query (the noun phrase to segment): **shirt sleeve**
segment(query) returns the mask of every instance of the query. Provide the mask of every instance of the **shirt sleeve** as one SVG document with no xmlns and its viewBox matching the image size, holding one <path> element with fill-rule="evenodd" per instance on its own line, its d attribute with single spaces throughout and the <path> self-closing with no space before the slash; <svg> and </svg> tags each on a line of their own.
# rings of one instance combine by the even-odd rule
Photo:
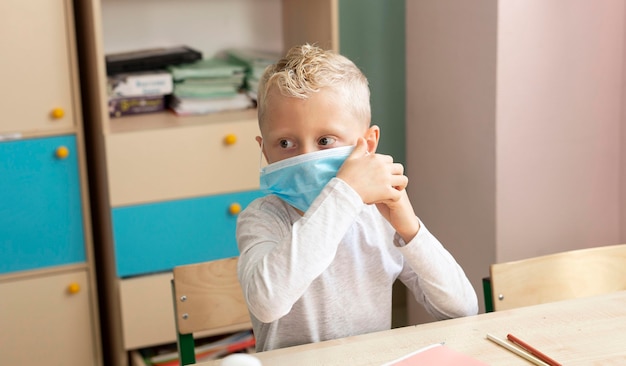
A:
<svg viewBox="0 0 626 366">
<path fill-rule="evenodd" d="M 414 239 L 406 244 L 397 233 L 394 238 L 394 243 L 402 253 L 406 261 L 404 268 L 399 278 L 413 293 L 418 303 L 422 304 L 429 313 L 438 320 L 478 314 L 478 302 L 475 290 L 466 276 L 463 270 L 453 257 L 442 245 L 435 236 L 431 234 L 421 221 L 420 229 Z"/>
<path fill-rule="evenodd" d="M 333 261 L 339 244 L 343 237 L 363 208 L 363 204 L 359 195 L 348 185 L 340 179 L 332 178 L 304 215 L 292 223 L 293 209 L 275 197 L 267 198 L 255 201 L 239 215 L 237 226 L 237 240 L 240 253 L 238 275 L 250 311 L 261 322 L 268 323 L 280 318 L 288 313 L 294 304 L 304 293 L 310 285 Z"/>
</svg>

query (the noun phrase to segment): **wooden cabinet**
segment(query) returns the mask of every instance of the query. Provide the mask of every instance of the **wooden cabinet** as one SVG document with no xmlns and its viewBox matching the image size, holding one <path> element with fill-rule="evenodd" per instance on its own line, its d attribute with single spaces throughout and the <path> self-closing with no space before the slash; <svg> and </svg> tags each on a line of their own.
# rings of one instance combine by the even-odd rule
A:
<svg viewBox="0 0 626 366">
<path fill-rule="evenodd" d="M 72 130 L 75 120 L 74 89 L 76 60 L 71 57 L 73 50 L 73 17 L 71 1 L 64 0 L 32 1 L 7 0 L 0 3 L 0 12 L 4 15 L 0 27 L 0 45 L 2 49 L 0 60 L 0 77 L 4 86 L 2 105 L 3 118 L 0 124 L 0 133 L 47 132 Z"/>
<path fill-rule="evenodd" d="M 105 152 L 102 157 L 106 163 L 99 167 L 107 177 L 105 190 L 100 192 L 107 201 L 106 205 L 100 207 L 110 219 L 111 231 L 101 254 L 113 258 L 104 265 L 111 267 L 107 279 L 115 285 L 111 296 L 121 309 L 118 320 L 120 328 L 121 352 L 175 341 L 169 274 L 174 266 L 236 256 L 238 252 L 234 235 L 237 215 L 250 202 L 261 195 L 258 189 L 258 176 L 261 160 L 260 150 L 254 138 L 259 134 L 254 110 L 178 119 L 168 112 L 109 121 L 110 133 L 101 135 Z"/>
<path fill-rule="evenodd" d="M 0 24 L 0 45 L 2 49 L 0 60 L 0 76 L 3 80 L 4 92 L 0 104 L 4 116 L 0 121 L 0 259 L 0 364 L 13 365 L 39 364 L 70 365 L 102 365 L 99 318 L 89 210 L 75 39 L 73 4 L 70 0 L 28 1 L 7 0 L 0 4 L 4 19 Z"/>
<path fill-rule="evenodd" d="M 92 289 L 90 276 L 85 269 L 74 269 L 64 272 L 22 279 L 0 281 L 0 323 L 3 327 L 0 331 L 0 342 L 2 349 L 0 360 L 3 365 L 26 365 L 39 364 L 62 365 L 97 365 L 94 341 L 98 336 L 92 326 L 94 313 L 90 305 Z"/>
<path fill-rule="evenodd" d="M 259 133 L 255 110 L 186 117 L 177 117 L 170 112 L 111 119 L 107 114 L 105 89 L 104 46 L 107 41 L 99 26 L 115 9 L 107 8 L 110 4 L 91 1 L 77 4 L 79 17 L 83 26 L 81 43 L 90 47 L 81 49 L 81 63 L 87 72 L 82 84 L 93 107 L 87 112 L 90 116 L 86 128 L 93 143 L 89 145 L 97 165 L 90 166 L 97 194 L 94 204 L 99 217 L 97 231 L 99 267 L 107 285 L 102 289 L 110 321 L 105 330 L 110 346 L 108 363 L 112 365 L 128 365 L 126 352 L 175 341 L 174 318 L 169 280 L 173 266 L 239 255 L 235 239 L 236 216 L 242 209 L 261 194 L 258 190 L 262 156 L 255 138 Z M 206 3 L 190 5 L 205 7 Z M 135 48 L 143 47 L 140 41 Z"/>
<path fill-rule="evenodd" d="M 92 202 L 97 213 L 98 268 L 105 284 L 101 291 L 110 321 L 105 330 L 112 365 L 127 365 L 125 353 L 142 347 L 174 342 L 173 313 L 169 283 L 170 271 L 174 266 L 237 255 L 235 229 L 237 213 L 262 193 L 258 191 L 261 152 L 254 136 L 259 135 L 255 110 L 186 117 L 177 117 L 169 112 L 109 119 L 106 104 L 106 74 L 104 59 L 107 53 L 153 47 L 186 44 L 210 56 L 228 47 L 246 47 L 282 51 L 295 44 L 314 43 L 326 48 L 339 49 L 339 1 L 275 0 L 260 2 L 253 0 L 238 0 L 227 2 L 186 2 L 173 8 L 165 2 L 147 3 L 137 1 L 117 2 L 92 0 L 77 3 L 80 22 L 81 66 L 85 71 L 82 83 L 89 108 L 86 128 L 89 132 L 90 148 L 93 162 L 90 166 L 91 180 L 96 193 Z M 349 1 L 355 8 L 363 5 Z M 228 16 L 229 22 L 217 21 Z"/>
<path fill-rule="evenodd" d="M 0 262 L 0 274 L 71 264 L 82 263 L 86 261 L 83 219 L 76 140 L 74 135 L 46 137 L 12 141 L 0 142 L 0 177 L 0 216 L 2 224 L 0 228 L 0 257 L 7 259 Z"/>
<path fill-rule="evenodd" d="M 235 240 L 235 229 L 237 213 L 253 200 L 261 195 L 257 190 L 204 196 L 187 199 L 157 202 L 149 204 L 112 208 L 114 242 L 117 275 L 121 278 L 170 270 L 175 266 L 237 256 L 238 252 Z"/>
<path fill-rule="evenodd" d="M 210 115 L 205 117 L 202 124 L 160 129 L 113 133 L 106 137 L 107 161 L 107 169 L 110 183 L 109 190 L 111 205 L 115 207 L 151 202 L 251 190 L 258 188 L 261 153 L 255 137 L 259 135 L 255 109 L 250 111 L 230 113 L 231 120 L 224 120 L 223 115 Z M 149 116 L 143 116 L 126 121 L 125 123 L 140 123 L 142 118 L 151 120 L 160 119 L 175 121 L 173 114 L 165 113 Z"/>
</svg>

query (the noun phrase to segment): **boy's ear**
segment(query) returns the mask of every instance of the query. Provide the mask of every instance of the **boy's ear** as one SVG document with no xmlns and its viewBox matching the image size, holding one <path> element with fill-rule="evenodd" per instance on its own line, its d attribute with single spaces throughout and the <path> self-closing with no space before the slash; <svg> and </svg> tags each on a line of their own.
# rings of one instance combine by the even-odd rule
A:
<svg viewBox="0 0 626 366">
<path fill-rule="evenodd" d="M 258 143 L 264 158 L 266 162 L 268 161 L 267 156 L 263 148 L 263 140 L 261 136 L 256 136 L 256 138 L 255 138 L 257 142 Z"/>
<path fill-rule="evenodd" d="M 375 153 L 377 148 L 380 136 L 380 129 L 377 125 L 372 125 L 367 131 L 364 137 L 366 140 L 367 145 L 367 149 L 369 153 Z"/>
</svg>

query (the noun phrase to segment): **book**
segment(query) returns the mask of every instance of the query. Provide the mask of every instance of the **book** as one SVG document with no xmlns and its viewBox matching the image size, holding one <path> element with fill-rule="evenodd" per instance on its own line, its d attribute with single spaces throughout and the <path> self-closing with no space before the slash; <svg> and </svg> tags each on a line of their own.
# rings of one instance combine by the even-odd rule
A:
<svg viewBox="0 0 626 366">
<path fill-rule="evenodd" d="M 176 82 L 175 85 L 181 84 L 192 85 L 230 85 L 235 88 L 240 88 L 244 81 L 245 75 L 237 74 L 229 77 L 209 78 L 189 78 L 181 80 Z"/>
<path fill-rule="evenodd" d="M 228 97 L 234 97 L 238 92 L 238 88 L 236 88 L 231 85 L 208 85 L 176 84 L 173 93 L 176 97 L 183 98 L 205 98 Z"/>
<path fill-rule="evenodd" d="M 171 94 L 174 87 L 171 74 L 165 71 L 149 71 L 147 72 L 123 73 L 114 75 L 107 77 L 107 92 L 109 97 L 128 97 Z"/>
<path fill-rule="evenodd" d="M 386 363 L 381 366 L 400 366 L 423 365 L 452 366 L 456 366 L 460 365 L 467 366 L 488 366 L 487 364 L 468 355 L 456 351 L 442 344 L 438 343 L 420 349 L 395 360 Z"/>
<path fill-rule="evenodd" d="M 282 57 L 278 54 L 269 52 L 245 49 L 229 49 L 226 52 L 230 61 L 246 66 L 246 80 L 245 87 L 252 99 L 256 101 L 259 82 L 265 70 L 268 66 L 277 62 Z"/>
<path fill-rule="evenodd" d="M 180 98 L 176 96 L 172 97 L 169 107 L 178 115 L 184 116 L 187 115 L 196 115 L 213 113 L 226 111 L 241 110 L 255 106 L 253 102 L 246 94 L 239 93 L 231 97 L 217 98 Z"/>
<path fill-rule="evenodd" d="M 242 64 L 246 66 L 255 76 L 259 77 L 266 67 L 277 62 L 281 58 L 280 54 L 276 53 L 247 49 L 230 49 L 226 51 L 229 59 Z"/>
<path fill-rule="evenodd" d="M 220 97 L 233 96 L 239 92 L 243 83 L 243 75 L 223 78 L 192 78 L 183 80 L 175 83 L 173 94 L 178 97 L 183 98 L 203 98 Z"/>
<path fill-rule="evenodd" d="M 164 111 L 166 104 L 164 95 L 158 95 L 156 96 L 130 97 L 121 97 L 109 99 L 108 103 L 109 115 L 111 117 L 120 117 L 128 115 L 140 114 Z"/>
<path fill-rule="evenodd" d="M 172 74 L 173 79 L 176 81 L 192 78 L 230 78 L 236 75 L 244 75 L 245 66 L 217 58 L 209 58 L 194 62 L 194 63 L 168 67 L 168 71 Z"/>
<path fill-rule="evenodd" d="M 146 49 L 127 52 L 123 52 L 105 55 L 107 75 L 112 75 L 120 73 L 153 70 L 164 69 L 168 66 L 194 62 L 202 58 L 201 52 L 186 46 L 176 46 L 172 47 L 167 47 Z"/>
</svg>

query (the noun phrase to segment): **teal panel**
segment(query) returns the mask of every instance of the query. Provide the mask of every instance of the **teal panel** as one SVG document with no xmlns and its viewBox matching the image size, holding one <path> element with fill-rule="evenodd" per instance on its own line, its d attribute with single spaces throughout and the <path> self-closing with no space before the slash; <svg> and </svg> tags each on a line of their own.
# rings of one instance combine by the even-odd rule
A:
<svg viewBox="0 0 626 366">
<path fill-rule="evenodd" d="M 113 209 L 113 226 L 118 277 L 126 277 L 170 270 L 175 266 L 230 257 L 238 255 L 235 235 L 236 217 L 228 212 L 229 206 L 235 202 L 245 207 L 253 200 L 263 195 L 258 191 L 251 191 L 222 195 L 122 207 Z"/>
<path fill-rule="evenodd" d="M 392 155 L 396 161 L 405 162 L 406 83 L 405 78 L 406 61 L 405 42 L 405 0 L 339 0 L 339 35 L 340 53 L 354 61 L 361 69 L 369 80 L 371 92 L 372 122 L 381 127 L 381 140 L 379 144 L 378 152 Z"/>
<path fill-rule="evenodd" d="M 74 263 L 85 262 L 85 256 L 81 198 L 75 136 L 59 136 L 57 137 L 0 142 L 0 273 L 4 273 Z M 54 155 L 59 146 L 66 146 L 70 152 L 68 158 L 60 159 Z"/>
</svg>

